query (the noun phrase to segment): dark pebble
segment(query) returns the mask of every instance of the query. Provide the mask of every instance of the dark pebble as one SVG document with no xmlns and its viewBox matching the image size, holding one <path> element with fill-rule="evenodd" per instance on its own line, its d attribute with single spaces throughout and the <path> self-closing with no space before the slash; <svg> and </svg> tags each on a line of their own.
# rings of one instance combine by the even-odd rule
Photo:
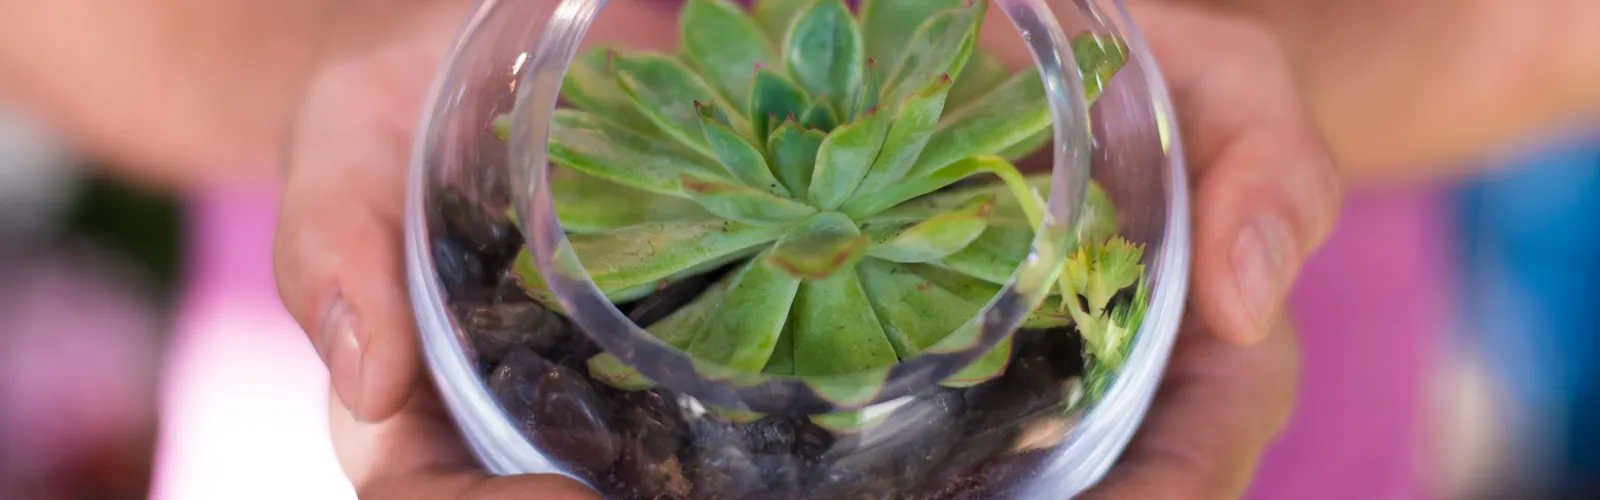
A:
<svg viewBox="0 0 1600 500">
<path fill-rule="evenodd" d="M 482 362 L 491 366 L 498 363 L 512 348 L 525 347 L 542 356 L 550 356 L 559 344 L 566 341 L 571 328 L 564 318 L 536 303 L 520 303 L 483 306 L 464 306 L 461 316 L 461 324 L 471 340 Z"/>
<path fill-rule="evenodd" d="M 474 202 L 467 196 L 451 191 L 438 193 L 435 203 L 443 218 L 444 229 L 447 233 L 464 241 L 472 250 L 481 255 L 494 267 L 503 267 L 516 252 L 522 243 L 522 235 L 512 223 L 507 212 L 508 206 Z"/>
<path fill-rule="evenodd" d="M 584 374 L 588 373 L 588 360 L 601 353 L 602 349 L 580 330 L 574 326 L 570 331 L 571 335 L 566 335 L 561 342 L 557 344 L 551 354 L 558 364 L 565 366 Z"/>
<path fill-rule="evenodd" d="M 795 441 L 795 425 L 792 419 L 776 417 L 768 417 L 758 421 L 740 426 L 742 430 L 744 447 L 754 453 L 763 454 L 788 454 L 792 451 Z"/>
<path fill-rule="evenodd" d="M 832 433 L 808 420 L 803 420 L 795 426 L 795 455 L 806 461 L 813 463 L 819 462 L 832 453 L 836 441 L 836 437 Z"/>
<path fill-rule="evenodd" d="M 622 456 L 615 468 L 622 483 L 608 492 L 611 498 L 667 499 L 688 498 L 693 487 L 684 469 L 684 461 L 678 452 L 685 443 L 683 423 L 655 391 L 629 393 L 625 399 L 634 403 L 623 410 L 622 422 L 624 435 Z"/>
<path fill-rule="evenodd" d="M 683 444 L 685 437 L 685 425 L 679 415 L 676 405 L 655 391 L 635 391 L 622 393 L 621 400 L 625 407 L 623 421 L 627 427 L 627 433 L 630 442 L 634 443 L 649 456 L 657 460 L 663 460 L 675 454 Z"/>
<path fill-rule="evenodd" d="M 490 376 L 489 385 L 509 415 L 517 419 L 524 434 L 539 450 L 562 462 L 578 466 L 592 472 L 606 469 L 619 458 L 620 441 L 610 425 L 606 409 L 593 388 L 576 372 L 569 368 L 553 364 L 527 349 L 516 349 L 507 355 L 501 366 Z"/>
<path fill-rule="evenodd" d="M 684 499 L 690 498 L 693 486 L 685 473 L 681 459 L 675 455 L 670 455 L 663 459 L 656 459 L 641 447 L 629 444 L 624 446 L 624 451 L 615 468 L 616 472 L 606 491 L 608 497 L 618 499 L 638 499 L 661 500 Z"/>
<path fill-rule="evenodd" d="M 488 269 L 475 253 L 461 241 L 447 236 L 435 235 L 431 244 L 437 274 L 449 300 L 456 303 L 478 303 L 493 297 L 493 286 L 487 283 Z"/>
<path fill-rule="evenodd" d="M 507 268 L 500 273 L 494 299 L 495 303 L 504 304 L 536 303 L 534 299 L 520 283 L 512 269 Z"/>
</svg>

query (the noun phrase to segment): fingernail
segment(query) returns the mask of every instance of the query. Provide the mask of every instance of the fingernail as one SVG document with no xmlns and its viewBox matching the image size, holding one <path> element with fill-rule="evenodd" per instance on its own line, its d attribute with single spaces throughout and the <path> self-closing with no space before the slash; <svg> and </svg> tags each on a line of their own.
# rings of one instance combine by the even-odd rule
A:
<svg viewBox="0 0 1600 500">
<path fill-rule="evenodd" d="M 1246 225 L 1235 241 L 1231 256 L 1241 296 L 1259 333 L 1264 331 L 1274 315 L 1289 282 L 1288 269 L 1288 260 L 1290 256 L 1288 227 L 1275 217 L 1268 215 L 1260 215 Z"/>
<path fill-rule="evenodd" d="M 339 398 L 357 419 L 361 419 L 361 359 L 367 339 L 359 325 L 359 320 L 346 302 L 341 298 L 335 298 L 326 311 L 320 324 L 318 351 L 329 370 L 331 383 Z"/>
</svg>

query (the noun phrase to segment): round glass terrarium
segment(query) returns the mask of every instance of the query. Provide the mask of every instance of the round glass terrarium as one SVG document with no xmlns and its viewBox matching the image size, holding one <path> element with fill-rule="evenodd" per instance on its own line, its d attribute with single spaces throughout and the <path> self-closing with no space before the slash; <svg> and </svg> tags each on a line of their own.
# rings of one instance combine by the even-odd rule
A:
<svg viewBox="0 0 1600 500">
<path fill-rule="evenodd" d="M 414 309 L 434 380 L 469 445 L 494 474 L 553 472 L 577 477 L 610 498 L 1065 498 L 1094 484 L 1125 446 L 1150 402 L 1182 314 L 1188 266 L 1188 208 L 1182 157 L 1162 80 L 1146 48 L 1116 0 L 757 0 L 740 4 L 726 0 L 484 0 L 445 61 L 418 138 L 409 186 L 407 257 Z"/>
</svg>

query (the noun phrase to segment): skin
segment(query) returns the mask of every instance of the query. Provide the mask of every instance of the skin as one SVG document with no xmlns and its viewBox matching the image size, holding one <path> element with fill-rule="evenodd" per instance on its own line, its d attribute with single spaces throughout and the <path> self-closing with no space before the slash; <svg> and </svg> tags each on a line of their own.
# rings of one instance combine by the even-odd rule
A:
<svg viewBox="0 0 1600 500">
<path fill-rule="evenodd" d="M 581 486 L 553 477 L 488 478 L 477 471 L 424 380 L 399 269 L 401 185 L 416 116 L 439 58 L 470 6 L 466 0 L 282 0 L 275 2 L 175 0 L 0 0 L 0 91 L 30 104 L 87 150 L 109 159 L 131 178 L 174 189 L 239 178 L 283 180 L 285 192 L 275 255 L 283 300 L 331 368 L 330 418 L 342 466 L 364 498 L 591 498 Z M 1538 9 L 1495 0 L 1145 0 L 1129 2 L 1171 84 L 1193 171 L 1196 240 L 1192 310 L 1150 418 L 1116 470 L 1089 496 L 1103 498 L 1233 498 L 1240 495 L 1263 448 L 1287 420 L 1297 370 L 1293 329 L 1278 311 L 1303 259 L 1324 241 L 1338 211 L 1340 177 L 1363 181 L 1438 175 L 1440 171 L 1414 167 L 1472 155 L 1541 126 L 1583 115 L 1600 105 L 1600 35 L 1580 23 L 1600 17 L 1586 0 L 1551 0 Z M 644 43 L 668 43 L 674 29 L 638 3 L 616 2 L 607 15 L 648 20 L 595 38 L 628 36 Z M 1462 102 L 1482 103 L 1468 120 L 1447 112 Z"/>
</svg>

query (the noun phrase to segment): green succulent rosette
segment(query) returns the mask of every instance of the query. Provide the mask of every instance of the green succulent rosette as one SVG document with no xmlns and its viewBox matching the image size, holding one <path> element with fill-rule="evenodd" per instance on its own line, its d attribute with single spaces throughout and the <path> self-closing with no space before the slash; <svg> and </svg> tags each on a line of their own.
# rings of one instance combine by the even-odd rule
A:
<svg viewBox="0 0 1600 500">
<path fill-rule="evenodd" d="M 749 12 L 725 0 L 689 0 L 681 13 L 681 45 L 674 54 L 598 47 L 579 55 L 565 77 L 561 96 L 569 106 L 554 112 L 549 140 L 550 176 L 557 214 L 588 274 L 611 301 L 621 303 L 640 299 L 679 279 L 731 267 L 732 271 L 681 309 L 645 329 L 659 339 L 704 362 L 746 372 L 805 377 L 856 373 L 891 366 L 938 343 L 980 312 L 1029 253 L 1049 186 L 1049 175 L 1024 176 L 1010 163 L 1050 143 L 1053 122 L 1037 70 L 1011 71 L 997 57 L 976 48 L 986 0 L 865 0 L 855 13 L 840 0 L 761 0 Z M 1081 247 L 1064 266 L 1058 288 L 1024 321 L 1023 328 L 1077 327 L 1086 340 L 1091 394 L 1104 387 L 1125 358 L 1146 302 L 1141 248 L 1116 236 L 1117 212 L 1099 186 L 1091 184 L 1077 235 Z M 1125 45 L 1113 38 L 1083 34 L 1072 44 L 1091 103 L 1126 60 Z M 623 390 L 651 389 L 655 383 L 607 353 L 588 362 L 593 378 Z M 1009 338 L 943 385 L 970 386 L 1002 375 L 1012 352 Z M 525 250 L 514 267 L 529 293 L 548 302 L 549 293 Z M 848 432 L 875 422 L 861 411 L 815 416 L 816 423 Z M 834 387 L 824 393 L 845 400 L 874 389 Z M 1114 294 L 1136 289 L 1135 300 L 1112 300 Z M 952 187 L 969 177 L 994 181 Z M 724 412 L 735 420 L 758 416 Z"/>
</svg>

